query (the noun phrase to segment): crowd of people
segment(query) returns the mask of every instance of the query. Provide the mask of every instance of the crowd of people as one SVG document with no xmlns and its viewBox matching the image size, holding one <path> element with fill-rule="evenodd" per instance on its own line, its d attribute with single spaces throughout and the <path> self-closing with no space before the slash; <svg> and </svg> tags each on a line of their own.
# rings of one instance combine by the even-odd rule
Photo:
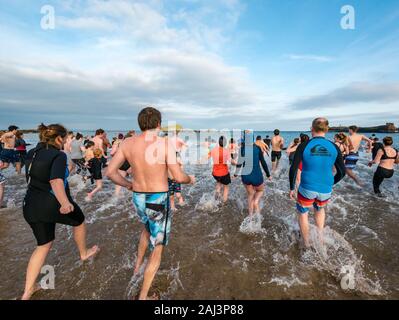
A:
<svg viewBox="0 0 399 320">
<path fill-rule="evenodd" d="M 28 265 L 23 299 L 29 299 L 38 288 L 36 280 L 54 241 L 56 223 L 72 226 L 74 230 L 74 237 L 82 262 L 99 253 L 99 246 L 87 247 L 84 215 L 78 204 L 73 200 L 69 189 L 68 178 L 71 174 L 79 174 L 84 182 L 90 180 L 94 187 L 87 195 L 86 201 L 90 201 L 103 187 L 103 173 L 115 184 L 115 195 L 119 196 L 123 187 L 132 192 L 132 200 L 143 227 L 139 241 L 137 259 L 134 270 L 135 275 L 140 271 L 147 249 L 151 251 L 144 273 L 144 280 L 138 299 L 148 299 L 149 290 L 160 265 L 163 249 L 168 243 L 171 230 L 172 213 L 177 204 L 184 205 L 181 184 L 196 184 L 196 177 L 185 174 L 181 153 L 188 145 L 178 136 L 179 130 L 160 135 L 162 119 L 161 113 L 156 108 L 148 107 L 139 112 L 138 121 L 141 133 L 130 131 L 127 135 L 120 134 L 110 142 L 104 130 L 98 129 L 93 137 L 85 137 L 80 133 L 68 132 L 64 126 L 57 124 L 39 126 L 39 144 L 28 152 L 23 136 L 16 126 L 11 126 L 1 135 L 0 166 L 0 205 L 4 208 L 4 187 L 6 179 L 1 172 L 13 163 L 18 174 L 25 165 L 27 188 L 23 208 L 24 218 L 30 226 L 37 243 Z M 386 136 L 381 144 L 376 137 L 368 138 L 358 133 L 358 127 L 350 127 L 349 136 L 343 133 L 336 134 L 333 142 L 325 138 L 330 126 L 326 118 L 317 118 L 312 122 L 311 135 L 302 134 L 285 147 L 285 142 L 279 130 L 275 129 L 273 138 L 254 137 L 252 131 L 246 130 L 239 142 L 221 135 L 218 141 L 207 139 L 203 144 L 207 151 L 206 159 L 212 159 L 212 174 L 216 183 L 215 197 L 225 204 L 229 198 L 229 188 L 232 180 L 240 176 L 247 194 L 248 215 L 260 214 L 260 204 L 265 188 L 264 173 L 270 181 L 278 169 L 284 150 L 289 160 L 289 197 L 296 202 L 300 230 L 305 248 L 310 247 L 308 213 L 313 207 L 315 214 L 315 222 L 322 242 L 325 219 L 325 208 L 331 198 L 333 187 L 347 175 L 359 185 L 364 185 L 353 171 L 357 163 L 362 142 L 366 142 L 366 149 L 372 156 L 369 166 L 378 165 L 373 180 L 374 193 L 382 197 L 380 187 L 383 180 L 393 177 L 395 164 L 399 163 L 399 153 L 393 147 L 393 139 Z M 272 168 L 270 172 L 265 157 L 271 156 Z"/>
</svg>

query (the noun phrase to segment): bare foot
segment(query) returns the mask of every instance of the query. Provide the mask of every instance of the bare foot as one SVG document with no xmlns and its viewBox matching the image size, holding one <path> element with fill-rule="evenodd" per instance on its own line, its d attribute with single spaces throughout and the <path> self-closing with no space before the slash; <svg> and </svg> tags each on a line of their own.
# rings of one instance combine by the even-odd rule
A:
<svg viewBox="0 0 399 320">
<path fill-rule="evenodd" d="M 92 195 L 89 193 L 88 193 L 85 199 L 86 202 L 91 202 L 92 200 Z"/>
<path fill-rule="evenodd" d="M 151 297 L 146 297 L 145 299 L 141 299 L 140 296 L 138 300 L 160 300 L 159 296 L 158 295 L 154 293 Z"/>
<path fill-rule="evenodd" d="M 81 261 L 85 261 L 92 257 L 94 257 L 100 250 L 98 246 L 96 245 L 91 248 L 87 250 L 86 251 L 85 255 L 81 256 Z"/>
<path fill-rule="evenodd" d="M 30 300 L 33 295 L 42 289 L 40 285 L 39 284 L 35 284 L 33 288 L 29 291 L 23 294 L 23 297 L 22 295 L 21 300 Z"/>
</svg>

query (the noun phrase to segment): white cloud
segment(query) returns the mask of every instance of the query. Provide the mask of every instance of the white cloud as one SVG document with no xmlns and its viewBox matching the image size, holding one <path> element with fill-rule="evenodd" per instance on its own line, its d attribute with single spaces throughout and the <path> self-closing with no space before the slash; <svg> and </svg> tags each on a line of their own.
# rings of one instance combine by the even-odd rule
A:
<svg viewBox="0 0 399 320">
<path fill-rule="evenodd" d="M 291 60 L 302 60 L 306 61 L 325 62 L 329 62 L 333 61 L 333 59 L 332 57 L 316 55 L 305 55 L 293 54 L 289 54 L 284 56 Z"/>
</svg>

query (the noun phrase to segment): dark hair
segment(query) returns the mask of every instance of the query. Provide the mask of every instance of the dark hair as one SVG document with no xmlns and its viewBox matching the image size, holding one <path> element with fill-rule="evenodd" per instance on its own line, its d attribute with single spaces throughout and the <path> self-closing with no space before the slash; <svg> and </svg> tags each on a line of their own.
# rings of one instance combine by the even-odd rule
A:
<svg viewBox="0 0 399 320">
<path fill-rule="evenodd" d="M 141 130 L 141 131 L 145 131 L 155 129 L 159 126 L 161 125 L 162 117 L 160 112 L 156 109 L 152 107 L 147 107 L 143 109 L 139 112 L 138 119 L 138 123 Z"/>
<path fill-rule="evenodd" d="M 16 134 L 16 138 L 21 139 L 23 135 L 24 135 L 22 131 L 17 131 Z"/>
<path fill-rule="evenodd" d="M 274 130 L 274 135 L 279 135 L 280 133 L 281 132 L 277 129 Z"/>
<path fill-rule="evenodd" d="M 76 140 L 79 140 L 84 137 L 83 136 L 81 133 L 77 133 L 76 136 Z"/>
<path fill-rule="evenodd" d="M 227 139 L 223 136 L 222 135 L 219 139 L 219 146 L 221 147 L 225 147 L 227 143 Z"/>
<path fill-rule="evenodd" d="M 57 146 L 56 143 L 56 138 L 59 137 L 65 138 L 67 135 L 67 129 L 63 126 L 59 124 L 52 124 L 47 126 L 42 123 L 38 128 L 40 142 L 41 142 L 55 146 Z"/>
<path fill-rule="evenodd" d="M 349 126 L 349 130 L 352 130 L 353 132 L 357 132 L 359 128 L 357 126 L 353 125 L 351 126 Z"/>
<path fill-rule="evenodd" d="M 269 138 L 269 135 L 266 135 L 266 139 Z"/>
<path fill-rule="evenodd" d="M 393 144 L 393 140 L 392 137 L 388 136 L 384 138 L 383 141 L 384 145 L 389 146 L 391 146 Z"/>
<path fill-rule="evenodd" d="M 262 137 L 260 135 L 256 137 L 256 139 L 257 141 L 262 140 Z"/>
<path fill-rule="evenodd" d="M 122 140 L 124 137 L 125 136 L 121 133 L 118 134 L 118 139 Z"/>
<path fill-rule="evenodd" d="M 85 145 L 86 150 L 87 149 L 95 145 L 96 144 L 92 141 L 88 141 Z"/>
<path fill-rule="evenodd" d="M 234 138 L 231 138 L 230 141 L 230 143 L 235 143 L 235 142 Z"/>
<path fill-rule="evenodd" d="M 17 130 L 20 128 L 14 125 L 10 125 L 8 128 L 8 131 L 12 131 Z"/>
<path fill-rule="evenodd" d="M 105 131 L 102 129 L 97 129 L 95 133 L 96 136 L 103 134 Z"/>
<path fill-rule="evenodd" d="M 326 118 L 320 117 L 313 120 L 312 125 L 313 130 L 317 133 L 324 132 L 324 133 L 328 132 L 329 128 L 329 122 Z"/>
<path fill-rule="evenodd" d="M 301 142 L 301 143 L 305 143 L 305 142 L 309 141 L 310 137 L 306 134 L 301 134 L 300 138 Z"/>
<path fill-rule="evenodd" d="M 69 131 L 68 134 L 69 135 L 73 135 L 74 134 L 73 131 Z"/>
<path fill-rule="evenodd" d="M 294 144 L 299 144 L 300 140 L 299 138 L 295 138 L 294 140 Z"/>
</svg>

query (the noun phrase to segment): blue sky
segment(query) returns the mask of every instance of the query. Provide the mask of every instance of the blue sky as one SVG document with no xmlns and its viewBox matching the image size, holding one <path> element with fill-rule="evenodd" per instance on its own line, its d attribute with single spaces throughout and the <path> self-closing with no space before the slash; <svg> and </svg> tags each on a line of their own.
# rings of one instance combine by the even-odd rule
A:
<svg viewBox="0 0 399 320">
<path fill-rule="evenodd" d="M 123 129 L 136 128 L 137 113 L 143 106 L 154 105 L 163 112 L 164 121 L 175 121 L 189 128 L 252 128 L 258 130 L 270 130 L 278 127 L 284 130 L 305 130 L 315 116 L 327 116 L 332 124 L 358 124 L 364 126 L 396 121 L 399 116 L 399 0 L 359 0 L 355 1 L 315 0 L 207 0 L 116 0 L 112 1 L 90 0 L 41 1 L 0 0 L 0 128 L 14 123 L 25 128 L 34 127 L 41 122 L 60 122 L 72 129 Z M 355 10 L 355 30 L 342 30 L 340 23 L 342 16 L 340 8 L 345 5 L 352 5 Z M 42 30 L 40 23 L 42 18 L 41 7 L 48 4 L 55 8 L 55 30 Z"/>
</svg>

